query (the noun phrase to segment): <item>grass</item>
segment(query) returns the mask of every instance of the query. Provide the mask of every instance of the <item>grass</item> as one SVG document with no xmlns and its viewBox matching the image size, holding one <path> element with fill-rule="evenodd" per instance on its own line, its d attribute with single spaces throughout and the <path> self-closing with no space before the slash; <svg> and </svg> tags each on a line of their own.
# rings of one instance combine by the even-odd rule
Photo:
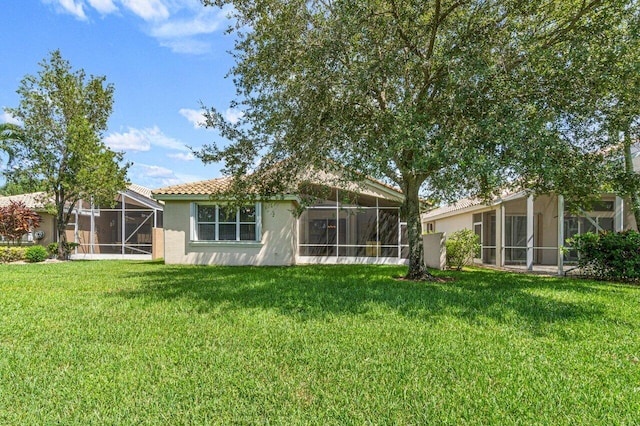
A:
<svg viewBox="0 0 640 426">
<path fill-rule="evenodd" d="M 18 265 L 0 265 L 0 424 L 531 424 L 639 424 L 640 401 L 640 287 L 477 270 L 439 274 L 456 280 L 438 283 L 398 282 L 391 277 L 405 273 L 402 267 L 362 266 L 317 266 L 280 268 L 180 267 L 148 262 L 100 262 Z"/>
</svg>

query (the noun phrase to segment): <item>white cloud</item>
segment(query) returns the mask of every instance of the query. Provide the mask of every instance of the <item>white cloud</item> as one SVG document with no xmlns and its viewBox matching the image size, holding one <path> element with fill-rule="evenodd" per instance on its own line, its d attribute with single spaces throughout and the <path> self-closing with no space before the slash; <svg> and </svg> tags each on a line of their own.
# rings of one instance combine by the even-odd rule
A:
<svg viewBox="0 0 640 426">
<path fill-rule="evenodd" d="M 22 123 L 20 120 L 9 113 L 5 111 L 3 111 L 1 115 L 0 113 L 0 118 L 1 122 L 6 123 L 8 123 L 18 125 L 22 125 Z"/>
<path fill-rule="evenodd" d="M 85 5 L 83 0 L 44 0 L 45 3 L 52 4 L 61 12 L 70 14 L 81 20 L 86 20 L 87 17 L 84 11 L 84 5 Z"/>
<path fill-rule="evenodd" d="M 222 9 L 211 7 L 205 7 L 200 0 L 40 0 L 47 4 L 53 4 L 56 11 L 73 15 L 78 19 L 85 21 L 89 19 L 86 14 L 92 10 L 104 15 L 116 13 L 125 9 L 144 21 L 143 30 L 156 39 L 161 46 L 166 47 L 177 53 L 196 54 L 203 54 L 211 51 L 213 45 L 209 41 L 201 39 L 200 36 L 207 35 L 219 30 L 229 18 L 231 7 L 226 6 Z"/>
<path fill-rule="evenodd" d="M 104 15 L 104 14 L 108 14 L 113 13 L 118 11 L 118 7 L 114 4 L 113 0 L 88 0 L 89 4 L 100 13 Z"/>
<path fill-rule="evenodd" d="M 204 111 L 202 110 L 197 110 L 191 109 L 183 108 L 178 111 L 183 116 L 190 122 L 193 124 L 194 128 L 202 128 L 205 122 Z"/>
<path fill-rule="evenodd" d="M 218 13 L 207 12 L 212 9 L 207 9 L 207 11 L 189 19 L 178 19 L 171 21 L 163 22 L 152 29 L 152 36 L 159 38 L 180 38 L 189 37 L 202 34 L 209 34 L 218 30 L 225 17 Z"/>
<path fill-rule="evenodd" d="M 173 171 L 169 169 L 159 166 L 144 165 L 140 165 L 143 170 L 147 176 L 152 177 L 169 178 L 173 178 L 175 175 Z"/>
<path fill-rule="evenodd" d="M 200 0 L 40 0 L 46 4 L 52 4 L 57 12 L 70 14 L 83 21 L 89 21 L 87 13 L 94 10 L 103 15 L 116 13 L 122 10 L 127 10 L 145 22 L 143 29 L 147 34 L 155 38 L 161 46 L 166 47 L 177 53 L 198 55 L 211 52 L 213 44 L 199 37 L 219 30 L 229 18 L 231 7 L 226 5 L 223 9 L 203 6 Z"/>
<path fill-rule="evenodd" d="M 155 21 L 168 19 L 170 15 L 169 11 L 163 0 L 120 0 L 121 3 L 128 9 L 136 15 L 146 21 Z"/>
<path fill-rule="evenodd" d="M 157 126 L 152 127 L 154 128 L 144 130 L 145 134 L 152 145 L 179 151 L 187 151 L 189 150 L 185 144 L 177 140 L 167 136 L 163 134 Z"/>
<path fill-rule="evenodd" d="M 190 38 L 186 39 L 172 40 L 160 40 L 160 46 L 169 48 L 172 52 L 177 53 L 190 54 L 197 55 L 204 54 L 211 51 L 211 43 L 206 42 Z"/>
<path fill-rule="evenodd" d="M 144 131 L 130 128 L 128 132 L 124 133 L 112 133 L 104 139 L 105 144 L 115 151 L 149 151 L 151 146 L 150 142 L 144 133 Z"/>
<path fill-rule="evenodd" d="M 184 183 L 200 181 L 206 179 L 201 176 L 177 173 L 172 170 L 162 166 L 139 163 L 134 163 L 131 167 L 128 172 L 129 177 L 132 182 L 151 188 L 157 188 L 180 184 Z"/>
<path fill-rule="evenodd" d="M 156 125 L 155 127 L 142 129 L 129 128 L 129 131 L 124 133 L 112 133 L 104 139 L 105 143 L 114 150 L 119 151 L 149 151 L 152 146 L 160 147 L 178 151 L 189 151 L 186 145 L 178 140 L 165 135 Z"/>
<path fill-rule="evenodd" d="M 183 161 L 191 161 L 195 160 L 195 157 L 193 153 L 185 153 L 179 152 L 181 153 L 173 153 L 167 154 L 167 157 Z"/>
<path fill-rule="evenodd" d="M 240 110 L 234 108 L 230 108 L 225 111 L 224 116 L 226 120 L 233 124 L 237 124 L 244 115 L 244 112 Z"/>
</svg>

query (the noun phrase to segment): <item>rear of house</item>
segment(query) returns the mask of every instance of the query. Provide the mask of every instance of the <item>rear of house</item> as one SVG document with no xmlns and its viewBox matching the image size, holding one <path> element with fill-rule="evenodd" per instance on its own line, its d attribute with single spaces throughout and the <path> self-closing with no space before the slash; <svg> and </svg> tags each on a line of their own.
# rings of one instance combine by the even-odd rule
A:
<svg viewBox="0 0 640 426">
<path fill-rule="evenodd" d="M 163 216 L 163 205 L 151 197 L 151 190 L 132 183 L 128 188 L 119 192 L 112 206 L 96 206 L 90 200 L 81 200 L 73 207 L 71 219 L 67 225 L 66 232 L 67 241 L 78 244 L 71 254 L 71 259 L 136 259 L 143 260 L 152 259 L 153 248 L 161 244 L 157 230 L 162 228 Z M 52 204 L 52 200 L 41 192 L 4 197 L 0 197 L 0 206 L 7 205 L 12 201 L 20 201 L 40 215 L 41 219 L 39 227 L 24 235 L 21 241 L 25 244 L 39 244 L 44 246 L 57 241 L 56 217 L 46 208 Z"/>
<path fill-rule="evenodd" d="M 54 216 L 50 214 L 46 211 L 45 204 L 47 204 L 48 200 L 44 192 L 29 193 L 9 196 L 0 197 L 0 207 L 8 206 L 12 202 L 21 202 L 28 208 L 38 213 L 41 219 L 38 227 L 33 229 L 21 238 L 21 244 L 37 244 L 45 246 L 56 241 L 56 232 Z M 0 243 L 7 243 L 0 235 Z"/>
<path fill-rule="evenodd" d="M 423 230 L 427 232 L 443 232 L 448 235 L 460 229 L 471 229 L 479 236 L 481 248 L 476 257 L 477 262 L 490 265 L 503 266 L 517 266 L 532 270 L 556 270 L 562 274 L 565 264 L 572 265 L 578 259 L 566 240 L 577 234 L 595 231 L 619 231 L 635 227 L 633 216 L 622 199 L 614 194 L 602 194 L 588 211 L 571 208 L 565 205 L 563 197 L 554 194 L 542 195 L 535 197 L 524 192 L 519 192 L 501 197 L 488 204 L 483 204 L 480 200 L 465 199 L 451 205 L 442 207 L 422 215 Z"/>
<path fill-rule="evenodd" d="M 225 190 L 230 183 L 230 178 L 215 179 L 163 188 L 154 191 L 154 197 L 164 203 L 164 257 L 167 264 L 251 265 L 289 265 L 311 263 L 382 263 L 405 264 L 408 253 L 406 225 L 402 220 L 399 209 L 404 196 L 397 190 L 370 179 L 359 186 L 357 193 L 332 187 L 327 197 L 304 209 L 300 209 L 300 194 L 290 193 L 262 199 L 239 208 L 229 206 L 228 202 L 213 195 Z"/>
</svg>

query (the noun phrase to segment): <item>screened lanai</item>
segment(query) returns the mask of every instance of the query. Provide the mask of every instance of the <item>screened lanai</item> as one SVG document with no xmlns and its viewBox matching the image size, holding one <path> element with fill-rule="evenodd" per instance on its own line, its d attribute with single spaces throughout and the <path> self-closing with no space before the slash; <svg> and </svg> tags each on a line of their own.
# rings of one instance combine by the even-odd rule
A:
<svg viewBox="0 0 640 426">
<path fill-rule="evenodd" d="M 298 254 L 297 263 L 405 263 L 408 256 L 408 238 L 406 224 L 402 219 L 398 202 L 373 196 L 345 194 L 344 198 L 339 190 L 333 190 L 331 196 L 305 209 L 297 221 L 298 236 L 297 241 Z"/>
<path fill-rule="evenodd" d="M 481 248 L 476 254 L 476 262 L 495 266 L 521 268 L 532 271 L 548 272 L 554 270 L 561 274 L 566 270 L 575 267 L 577 260 L 577 253 L 571 247 L 571 237 L 588 232 L 613 231 L 620 231 L 629 227 L 630 221 L 629 213 L 625 211 L 623 199 L 612 194 L 604 194 L 586 210 L 566 204 L 562 196 L 552 195 L 542 195 L 535 197 L 522 192 L 507 196 L 490 205 L 483 205 L 479 202 L 465 201 L 429 212 L 423 216 L 423 226 L 428 229 L 449 234 L 463 228 L 472 229 L 479 237 Z"/>
<path fill-rule="evenodd" d="M 150 191 L 137 185 L 132 185 L 129 189 L 120 192 L 113 207 L 109 206 L 105 207 L 95 205 L 89 200 L 81 200 L 74 210 L 74 215 L 67 228 L 67 240 L 79 244 L 71 256 L 75 258 L 108 258 L 121 257 L 145 259 L 151 258 L 153 243 L 153 228 L 163 228 L 163 206 L 154 200 L 150 198 Z M 149 197 L 144 193 L 148 191 Z"/>
</svg>

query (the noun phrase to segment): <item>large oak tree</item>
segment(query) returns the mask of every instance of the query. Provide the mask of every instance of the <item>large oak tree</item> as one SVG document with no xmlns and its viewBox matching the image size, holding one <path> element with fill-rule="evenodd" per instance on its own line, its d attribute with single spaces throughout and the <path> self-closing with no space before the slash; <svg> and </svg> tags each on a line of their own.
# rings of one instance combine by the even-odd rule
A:
<svg viewBox="0 0 640 426">
<path fill-rule="evenodd" d="M 53 199 L 53 208 L 56 219 L 60 259 L 65 257 L 66 229 L 76 203 L 81 199 L 91 199 L 98 204 L 113 204 L 117 191 L 127 187 L 126 173 L 128 165 L 121 165 L 122 155 L 111 151 L 100 138 L 107 127 L 107 121 L 112 109 L 114 87 L 105 82 L 105 77 L 87 76 L 82 69 L 73 71 L 69 62 L 64 59 L 59 51 L 53 51 L 48 58 L 40 63 L 41 68 L 37 75 L 26 75 L 16 92 L 22 97 L 17 108 L 7 108 L 7 111 L 22 122 L 22 140 L 9 146 L 13 155 L 13 167 L 8 171 L 15 180 L 38 181 L 49 197 Z"/>
<path fill-rule="evenodd" d="M 237 87 L 237 98 L 231 106 L 241 109 L 245 116 L 234 126 L 213 108 L 207 110 L 207 125 L 218 129 L 231 143 L 209 145 L 197 153 L 205 161 L 225 161 L 225 172 L 270 194 L 311 168 L 346 170 L 345 179 L 369 175 L 399 186 L 406 196 L 402 211 L 407 221 L 410 247 L 408 278 L 419 279 L 429 275 L 422 263 L 419 195 L 446 199 L 463 193 L 487 197 L 508 185 L 520 185 L 535 190 L 571 189 L 578 198 L 593 188 L 575 183 L 575 176 L 590 172 L 598 162 L 598 147 L 580 135 L 589 123 L 584 104 L 579 102 L 589 67 L 587 54 L 590 40 L 618 18 L 624 5 L 635 2 L 620 0 L 552 0 L 541 2 L 514 0 L 294 0 L 202 0 L 206 6 L 233 6 L 235 25 L 229 30 L 237 36 L 233 55 L 236 62 L 230 73 Z M 245 177 L 251 170 L 254 181 Z M 244 185 L 237 184 L 239 196 Z"/>
</svg>

